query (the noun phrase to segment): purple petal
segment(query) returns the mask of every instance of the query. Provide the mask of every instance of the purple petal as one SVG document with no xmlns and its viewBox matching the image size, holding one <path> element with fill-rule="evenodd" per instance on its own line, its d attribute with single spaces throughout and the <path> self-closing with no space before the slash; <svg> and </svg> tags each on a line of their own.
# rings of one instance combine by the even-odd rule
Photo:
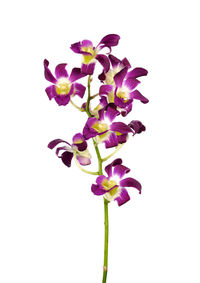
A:
<svg viewBox="0 0 200 283">
<path fill-rule="evenodd" d="M 77 53 L 81 53 L 81 42 L 79 42 L 81 41 L 77 42 L 71 45 L 71 47 L 70 47 L 73 52 Z"/>
<path fill-rule="evenodd" d="M 97 177 L 96 180 L 97 185 L 101 187 L 102 185 L 102 183 L 106 178 L 107 180 L 107 177 L 103 175 L 101 175 Z M 104 187 L 102 187 L 102 188 L 103 188 Z"/>
<path fill-rule="evenodd" d="M 113 91 L 113 86 L 111 85 L 102 85 L 99 90 L 99 95 L 103 95 L 104 94 L 108 95 L 109 93 Z"/>
<path fill-rule="evenodd" d="M 83 97 L 85 93 L 86 87 L 81 84 L 77 83 L 74 83 L 74 95 L 78 95 L 80 98 L 84 98 Z"/>
<path fill-rule="evenodd" d="M 135 78 L 143 76 L 145 76 L 149 73 L 148 72 L 146 69 L 142 68 L 135 68 L 127 74 L 127 79 L 130 78 Z"/>
<path fill-rule="evenodd" d="M 108 148 L 116 147 L 118 144 L 118 139 L 115 133 L 111 133 L 107 139 L 106 141 L 105 139 L 105 147 Z"/>
<path fill-rule="evenodd" d="M 87 143 L 84 138 L 82 134 L 80 133 L 79 133 L 73 136 L 73 144 L 76 145 L 79 151 L 83 151 L 86 150 L 87 146 Z"/>
<path fill-rule="evenodd" d="M 110 64 L 108 59 L 106 55 L 99 54 L 95 57 L 103 67 L 103 70 L 106 72 L 108 72 L 110 68 Z"/>
<path fill-rule="evenodd" d="M 128 134 L 123 134 L 121 135 L 117 135 L 118 142 L 119 144 L 123 144 L 123 143 L 127 142 L 127 140 Z"/>
<path fill-rule="evenodd" d="M 92 75 L 94 71 L 95 67 L 95 63 L 92 63 L 88 64 L 82 64 L 81 69 L 82 73 L 84 73 L 86 75 Z"/>
<path fill-rule="evenodd" d="M 110 54 L 108 56 L 110 61 L 113 68 L 117 67 L 120 63 L 121 65 L 121 60 L 120 60 L 116 57 Z"/>
<path fill-rule="evenodd" d="M 65 146 L 60 147 L 56 148 L 56 155 L 60 158 L 62 157 L 59 155 L 60 151 L 64 151 L 62 150 L 67 151 L 68 151 L 68 148 Z"/>
<path fill-rule="evenodd" d="M 90 52 L 82 51 L 82 47 L 89 47 L 93 48 L 93 45 L 91 41 L 87 40 L 83 40 L 81 43 L 80 41 L 73 44 L 72 44 L 70 48 L 71 48 L 73 52 L 78 53 L 84 55 L 93 55 Z"/>
<path fill-rule="evenodd" d="M 70 99 L 70 95 L 69 94 L 67 95 L 57 95 L 55 98 L 55 100 L 59 106 L 65 106 L 69 103 Z"/>
<path fill-rule="evenodd" d="M 120 37 L 119 35 L 115 34 L 109 34 L 102 38 L 99 44 L 100 45 L 104 45 L 102 46 L 109 47 L 116 46 L 118 44 Z"/>
<path fill-rule="evenodd" d="M 120 186 L 125 187 L 132 187 L 136 188 L 139 192 L 140 194 L 141 192 L 141 188 L 142 188 L 140 183 L 136 180 L 132 178 L 126 178 L 120 181 Z"/>
<path fill-rule="evenodd" d="M 122 164 L 122 159 L 118 158 L 119 159 L 116 159 L 111 163 L 105 167 L 105 170 L 108 175 L 109 179 L 112 175 L 112 167 L 118 165 Z"/>
<path fill-rule="evenodd" d="M 146 130 L 145 126 L 142 124 L 143 123 L 137 120 L 132 120 L 129 124 L 129 126 L 133 129 L 136 134 L 140 134 L 142 132 Z"/>
<path fill-rule="evenodd" d="M 70 76 L 69 79 L 70 82 L 73 82 L 81 78 L 86 76 L 86 74 L 82 73 L 81 69 L 79 68 L 73 68 Z"/>
<path fill-rule="evenodd" d="M 110 127 L 111 130 L 117 132 L 124 134 L 126 134 L 130 132 L 132 132 L 132 130 L 129 126 L 122 122 L 113 122 Z"/>
<path fill-rule="evenodd" d="M 127 108 L 129 104 L 131 104 L 133 100 L 132 98 L 127 100 L 128 101 L 124 102 L 124 99 L 120 97 L 117 96 L 117 89 L 116 87 L 114 98 L 114 104 L 119 107 L 122 108 Z"/>
<path fill-rule="evenodd" d="M 80 165 L 84 166 L 92 164 L 91 163 L 91 159 L 82 155 L 78 155 L 76 156 L 78 161 L 80 164 Z"/>
<path fill-rule="evenodd" d="M 127 115 L 132 109 L 132 103 L 128 104 L 125 108 L 121 110 L 121 114 L 123 117 L 127 116 Z"/>
<path fill-rule="evenodd" d="M 67 65 L 68 64 L 60 64 L 56 66 L 55 70 L 55 74 L 57 79 L 61 77 L 66 77 L 67 79 L 68 75 L 68 74 L 65 68 Z"/>
<path fill-rule="evenodd" d="M 99 121 L 94 117 L 90 117 L 90 119 L 89 117 L 84 127 L 83 131 L 83 135 L 86 140 L 91 138 L 97 136 L 98 132 L 97 134 L 97 131 L 96 131 L 91 127 L 97 122 Z"/>
<path fill-rule="evenodd" d="M 68 144 L 70 147 L 71 145 L 69 143 L 61 139 L 54 139 L 56 140 L 52 140 L 48 145 L 48 148 L 52 149 L 60 143 L 63 143 L 61 142 Z"/>
<path fill-rule="evenodd" d="M 104 189 L 98 186 L 99 185 L 92 184 L 91 191 L 96 195 L 102 195 L 106 193 L 107 191 Z"/>
<path fill-rule="evenodd" d="M 51 81 L 49 82 L 56 83 L 57 81 L 55 77 L 54 77 L 48 67 L 49 65 L 49 61 L 45 59 L 44 62 L 44 73 L 46 80 Z"/>
<path fill-rule="evenodd" d="M 124 58 L 122 61 L 123 66 L 127 66 L 129 69 L 131 66 L 127 58 Z"/>
<path fill-rule="evenodd" d="M 108 106 L 105 112 L 105 117 L 109 119 L 111 123 L 115 118 L 117 117 L 115 116 L 118 116 L 120 114 L 118 110 L 117 110 L 109 104 L 108 105 Z"/>
<path fill-rule="evenodd" d="M 123 81 L 127 73 L 128 69 L 128 67 L 126 67 L 124 68 L 114 76 L 114 80 L 117 87 L 122 87 Z"/>
<path fill-rule="evenodd" d="M 136 79 L 130 78 L 125 81 L 125 85 L 131 90 L 132 90 L 137 87 L 138 84 L 140 84 L 140 81 Z"/>
<path fill-rule="evenodd" d="M 119 196 L 116 198 L 115 199 L 120 207 L 122 205 L 131 199 L 130 198 L 130 197 L 126 189 L 124 188 L 122 188 Z"/>
<path fill-rule="evenodd" d="M 71 167 L 71 162 L 73 157 L 73 153 L 66 151 L 62 153 L 61 157 L 62 161 L 67 167 Z"/>
<path fill-rule="evenodd" d="M 50 85 L 52 86 L 47 87 L 45 90 L 50 100 L 56 96 L 57 96 L 56 88 L 55 85 Z"/>
<path fill-rule="evenodd" d="M 120 164 L 121 165 L 116 165 L 114 168 L 113 173 L 114 175 L 118 175 L 118 176 L 120 179 L 123 178 L 124 175 L 130 172 L 130 169 L 129 168 L 125 166 Z"/>
<path fill-rule="evenodd" d="M 149 102 L 149 100 L 145 97 L 137 90 L 136 90 L 132 92 L 131 91 L 130 95 L 132 99 L 136 99 L 141 101 L 141 102 L 145 104 Z"/>
</svg>

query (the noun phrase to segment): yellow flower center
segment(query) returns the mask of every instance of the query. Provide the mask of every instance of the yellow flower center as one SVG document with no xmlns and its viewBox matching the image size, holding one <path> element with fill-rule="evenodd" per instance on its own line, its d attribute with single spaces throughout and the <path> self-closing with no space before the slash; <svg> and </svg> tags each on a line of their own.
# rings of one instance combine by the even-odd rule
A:
<svg viewBox="0 0 200 283">
<path fill-rule="evenodd" d="M 101 122 L 97 122 L 91 127 L 94 129 L 99 133 L 101 133 L 109 130 L 109 126 L 105 123 Z"/>
<path fill-rule="evenodd" d="M 71 84 L 67 78 L 62 78 L 58 79 L 58 80 L 56 84 L 56 90 L 58 95 L 66 95 L 70 92 L 71 86 Z"/>
<path fill-rule="evenodd" d="M 91 61 L 95 58 L 96 54 L 96 50 L 95 49 L 94 51 L 92 46 L 89 46 L 85 47 L 81 47 L 81 50 L 85 52 L 91 53 L 91 55 L 83 55 L 83 62 L 84 64 L 88 64 L 92 62 Z"/>
<path fill-rule="evenodd" d="M 129 96 L 129 92 L 125 89 L 120 89 L 118 90 L 116 95 L 124 101 L 122 102 L 127 102 L 128 101 L 130 97 Z"/>
<path fill-rule="evenodd" d="M 108 190 L 117 185 L 117 182 L 113 180 L 111 180 L 105 179 L 104 181 L 103 179 L 102 186 L 106 189 L 104 190 Z M 109 192 L 111 192 L 117 188 L 118 187 L 114 188 L 114 189 Z"/>
</svg>

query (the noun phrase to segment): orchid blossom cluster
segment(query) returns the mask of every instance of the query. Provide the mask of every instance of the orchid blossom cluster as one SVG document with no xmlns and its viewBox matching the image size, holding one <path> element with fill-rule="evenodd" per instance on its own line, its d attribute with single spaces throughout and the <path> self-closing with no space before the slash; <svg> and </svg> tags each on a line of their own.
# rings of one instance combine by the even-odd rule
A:
<svg viewBox="0 0 200 283">
<path fill-rule="evenodd" d="M 131 187 L 137 189 L 141 194 L 141 184 L 135 179 L 131 177 L 124 177 L 129 173 L 130 169 L 123 164 L 122 159 L 118 158 L 105 167 L 105 174 L 103 174 L 102 164 L 114 155 L 127 141 L 129 137 L 145 131 L 145 127 L 139 120 L 132 120 L 127 124 L 122 120 L 125 116 L 130 115 L 134 101 L 139 101 L 143 103 L 148 103 L 148 99 L 142 95 L 137 88 L 140 83 L 139 78 L 148 74 L 146 69 L 138 67 L 132 68 L 127 58 L 121 60 L 111 54 L 113 47 L 118 45 L 120 37 L 115 34 L 109 34 L 101 39 L 96 48 L 90 40 L 85 40 L 77 42 L 71 45 L 71 50 L 75 53 L 81 55 L 82 61 L 81 66 L 73 68 L 69 75 L 65 63 L 58 64 L 55 69 L 55 76 L 50 70 L 48 61 L 44 59 L 44 70 L 45 78 L 52 84 L 46 88 L 46 92 L 50 100 L 54 100 L 60 106 L 66 106 L 70 103 L 77 109 L 86 114 L 88 117 L 82 130 L 78 133 L 74 133 L 71 143 L 61 139 L 56 139 L 50 142 L 48 146 L 51 149 L 55 149 L 56 154 L 68 168 L 70 167 L 73 159 L 80 169 L 85 172 L 94 175 L 98 175 L 95 182 L 91 186 L 92 193 L 99 196 L 103 195 L 105 205 L 116 199 L 119 207 L 131 199 L 126 188 Z M 91 155 L 88 148 L 88 141 L 92 139 L 98 160 L 98 170 L 94 172 L 86 170 L 85 167 L 91 164 Z M 91 84 L 97 63 L 101 65 L 102 71 L 98 74 L 99 90 L 97 94 L 91 94 Z M 104 144 L 105 148 L 114 148 L 114 152 L 102 159 L 99 149 L 99 144 Z M 85 99 L 86 87 L 77 81 L 86 76 L 88 79 L 87 87 L 88 91 L 87 98 Z M 106 282 L 107 268 L 107 260 L 105 254 L 104 261 L 104 277 L 103 282 Z M 76 95 L 82 100 L 81 106 L 77 106 L 73 100 Z M 91 106 L 91 100 L 97 100 L 95 107 Z M 108 53 L 103 52 L 106 48 L 108 49 Z M 106 242 L 106 233 L 105 235 L 105 244 Z"/>
</svg>

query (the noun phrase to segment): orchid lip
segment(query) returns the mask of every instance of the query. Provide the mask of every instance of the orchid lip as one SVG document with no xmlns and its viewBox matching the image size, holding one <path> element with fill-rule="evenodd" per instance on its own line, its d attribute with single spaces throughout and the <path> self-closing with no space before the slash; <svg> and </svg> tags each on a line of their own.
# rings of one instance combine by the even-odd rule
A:
<svg viewBox="0 0 200 283">
<path fill-rule="evenodd" d="M 56 85 L 56 90 L 58 95 L 67 95 L 70 91 L 71 87 L 71 83 L 68 78 L 62 77 L 58 79 Z"/>
</svg>

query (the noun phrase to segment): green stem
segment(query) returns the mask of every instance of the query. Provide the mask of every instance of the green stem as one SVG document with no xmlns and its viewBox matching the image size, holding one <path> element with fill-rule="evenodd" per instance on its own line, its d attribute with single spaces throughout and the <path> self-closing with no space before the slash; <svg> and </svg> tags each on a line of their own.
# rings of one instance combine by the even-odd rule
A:
<svg viewBox="0 0 200 283">
<path fill-rule="evenodd" d="M 104 257 L 103 274 L 103 278 L 102 283 L 106 283 L 107 278 L 108 262 L 108 235 L 109 231 L 108 212 L 108 205 L 109 201 L 107 201 L 104 197 L 104 221 L 105 229 L 104 248 Z M 98 165 L 99 167 L 98 171 L 98 175 L 102 175 L 103 173 L 102 164 L 103 160 L 100 153 L 97 142 L 93 138 L 93 142 L 95 149 L 98 161 Z M 91 76 L 89 76 L 88 79 L 88 97 L 86 105 L 86 109 L 85 111 L 88 115 L 90 117 L 92 116 L 90 112 L 90 101 L 92 98 L 90 94 L 90 90 Z"/>
<path fill-rule="evenodd" d="M 82 112 L 86 111 L 85 110 L 78 106 L 71 100 L 70 99 L 70 103 L 77 109 Z"/>
<path fill-rule="evenodd" d="M 125 144 L 120 144 L 116 147 L 115 151 L 106 157 L 102 159 L 102 162 L 106 161 L 111 157 L 117 153 L 123 146 Z"/>
<path fill-rule="evenodd" d="M 91 93 L 90 89 L 91 79 L 91 75 L 89 75 L 88 78 L 88 97 L 86 105 L 86 110 L 85 110 L 89 117 L 91 117 L 92 116 L 90 112 L 90 108 L 89 105 L 90 107 Z"/>
<path fill-rule="evenodd" d="M 102 283 L 106 283 L 107 278 L 108 264 L 108 242 L 109 230 L 109 226 L 108 209 L 108 203 L 109 203 L 104 197 L 104 224 L 105 228 L 104 245 L 104 259 L 103 274 L 103 278 Z"/>
</svg>

